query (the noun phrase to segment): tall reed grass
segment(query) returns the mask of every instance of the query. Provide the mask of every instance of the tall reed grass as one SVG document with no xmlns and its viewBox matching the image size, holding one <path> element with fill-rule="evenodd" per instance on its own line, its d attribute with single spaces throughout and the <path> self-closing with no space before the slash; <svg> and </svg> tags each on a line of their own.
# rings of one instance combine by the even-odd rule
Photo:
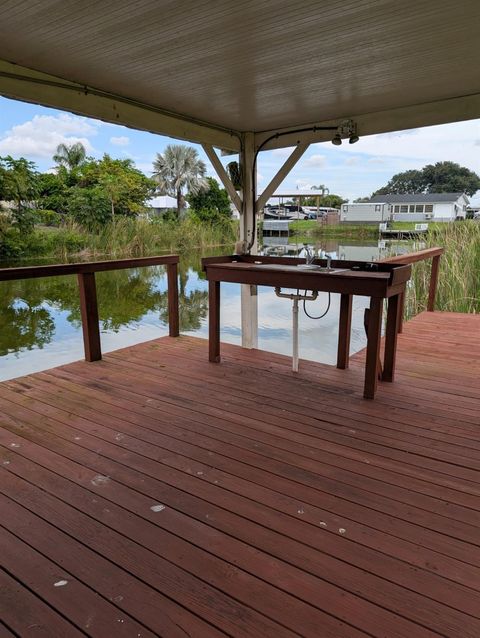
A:
<svg viewBox="0 0 480 638">
<path fill-rule="evenodd" d="M 238 223 L 228 220 L 220 225 L 212 225 L 188 219 L 177 222 L 150 221 L 146 219 L 119 217 L 95 232 L 89 231 L 73 223 L 49 232 L 42 237 L 37 231 L 39 244 L 43 242 L 45 250 L 40 251 L 63 259 L 80 254 L 84 256 L 104 255 L 114 257 L 129 257 L 149 255 L 166 252 L 182 252 L 192 249 L 202 249 L 213 246 L 232 245 L 237 239 Z"/>
<path fill-rule="evenodd" d="M 480 312 L 480 223 L 475 220 L 438 225 L 428 233 L 427 247 L 441 246 L 446 250 L 441 259 L 435 309 L 443 311 L 474 313 Z M 411 317 L 426 309 L 430 279 L 430 260 L 426 262 L 420 262 L 413 265 L 412 278 L 408 286 L 406 301 L 406 316 Z"/>
</svg>

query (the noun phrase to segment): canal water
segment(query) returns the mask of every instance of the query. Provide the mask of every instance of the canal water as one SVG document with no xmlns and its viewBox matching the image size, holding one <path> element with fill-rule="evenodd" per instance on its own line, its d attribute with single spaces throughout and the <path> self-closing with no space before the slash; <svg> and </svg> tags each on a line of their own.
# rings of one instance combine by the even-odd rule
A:
<svg viewBox="0 0 480 638">
<path fill-rule="evenodd" d="M 77 283 L 75 275 L 19 281 L 0 282 L 0 381 L 53 367 L 84 358 Z M 168 333 L 166 277 L 162 266 L 98 273 L 97 278 L 102 350 L 106 352 L 160 337 Z M 179 274 L 180 324 L 182 333 L 207 338 L 208 291 L 201 267 L 201 256 L 220 254 L 218 250 L 209 252 L 182 254 Z M 259 349 L 285 354 L 291 354 L 291 301 L 275 297 L 274 289 L 261 287 L 258 292 Z M 300 357 L 330 364 L 335 363 L 338 333 L 339 295 L 332 295 L 330 310 L 323 319 L 309 319 L 301 308 L 299 320 Z M 354 243 L 350 240 L 330 239 L 314 247 L 319 251 L 323 249 L 335 258 L 371 261 L 387 255 L 410 251 L 411 245 L 404 242 L 366 241 Z M 233 284 L 222 284 L 221 327 L 221 340 L 238 345 L 241 341 L 240 286 Z M 356 352 L 366 346 L 362 315 L 368 300 L 355 296 L 353 307 L 351 353 Z M 267 244 L 260 249 L 266 254 L 303 256 L 304 245 L 291 243 L 281 238 L 266 238 Z M 307 313 L 317 317 L 325 311 L 328 301 L 328 293 L 321 293 L 316 301 L 307 303 Z M 43 263 L 29 261 L 28 265 Z"/>
</svg>

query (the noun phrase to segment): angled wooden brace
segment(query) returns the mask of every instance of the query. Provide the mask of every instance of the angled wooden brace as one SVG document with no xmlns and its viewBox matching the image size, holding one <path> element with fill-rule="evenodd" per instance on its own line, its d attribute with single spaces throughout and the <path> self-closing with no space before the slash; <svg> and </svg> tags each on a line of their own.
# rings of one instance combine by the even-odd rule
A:
<svg viewBox="0 0 480 638">
<path fill-rule="evenodd" d="M 294 150 L 258 198 L 256 204 L 256 213 L 260 212 L 278 187 L 303 155 L 310 145 L 309 142 L 299 142 Z"/>
<path fill-rule="evenodd" d="M 218 157 L 212 145 L 206 144 L 201 144 L 204 150 L 212 164 L 221 181 L 228 193 L 232 201 L 240 214 L 242 213 L 242 199 L 241 199 Z"/>
</svg>

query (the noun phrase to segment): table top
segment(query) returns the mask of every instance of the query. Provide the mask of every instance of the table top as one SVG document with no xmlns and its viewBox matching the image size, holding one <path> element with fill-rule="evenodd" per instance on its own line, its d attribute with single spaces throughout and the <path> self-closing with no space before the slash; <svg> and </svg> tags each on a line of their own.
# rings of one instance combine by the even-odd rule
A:
<svg viewBox="0 0 480 638">
<path fill-rule="evenodd" d="M 315 260 L 313 264 L 320 269 L 306 267 L 305 260 L 299 259 L 256 256 L 245 256 L 229 255 L 202 259 L 203 268 L 209 281 L 227 282 L 283 288 L 313 290 L 385 298 L 404 291 L 406 281 L 410 278 L 411 266 L 405 266 L 338 260 L 331 260 L 331 271 L 326 271 L 326 260 Z"/>
<path fill-rule="evenodd" d="M 242 271 L 244 270 L 261 272 L 266 271 L 289 274 L 300 274 L 307 277 L 328 277 L 345 278 L 343 277 L 358 279 L 389 280 L 391 276 L 391 272 L 381 272 L 354 270 L 351 268 L 345 268 L 337 266 L 333 267 L 330 272 L 306 268 L 302 265 L 274 264 L 237 262 L 234 261 L 225 263 L 212 263 L 207 265 L 216 267 Z"/>
</svg>

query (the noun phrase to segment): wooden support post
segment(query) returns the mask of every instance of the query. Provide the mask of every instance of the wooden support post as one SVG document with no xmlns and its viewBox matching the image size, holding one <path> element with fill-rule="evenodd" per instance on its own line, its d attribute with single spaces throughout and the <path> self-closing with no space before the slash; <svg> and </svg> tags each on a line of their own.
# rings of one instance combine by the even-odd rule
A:
<svg viewBox="0 0 480 638">
<path fill-rule="evenodd" d="M 367 314 L 367 346 L 365 374 L 364 393 L 364 398 L 373 399 L 376 391 L 379 373 L 380 348 L 381 330 L 382 321 L 383 299 L 371 297 L 370 308 Z"/>
<path fill-rule="evenodd" d="M 85 356 L 85 359 L 90 362 L 101 359 L 101 352 L 99 322 L 95 278 L 94 272 L 78 273 L 78 280 L 80 296 L 80 305 Z"/>
<path fill-rule="evenodd" d="M 352 295 L 346 294 L 341 294 L 339 328 L 337 359 L 337 368 L 344 369 L 348 368 L 349 362 L 350 341 L 351 333 L 352 300 Z"/>
<path fill-rule="evenodd" d="M 220 281 L 209 281 L 209 362 L 220 362 Z"/>
<path fill-rule="evenodd" d="M 399 295 L 398 323 L 398 330 L 397 328 L 398 333 L 402 333 L 403 331 L 403 322 L 405 303 L 405 298 L 406 292 L 404 292 Z"/>
<path fill-rule="evenodd" d="M 178 286 L 177 263 L 167 264 L 167 284 L 168 308 L 169 330 L 169 336 L 174 337 L 179 337 L 179 309 Z"/>
<path fill-rule="evenodd" d="M 254 134 L 248 131 L 244 136 L 244 143 L 242 152 L 240 156 L 241 163 L 243 184 L 242 214 L 240 220 L 240 239 L 247 245 L 251 244 L 251 254 L 257 254 L 257 227 L 253 185 L 256 178 L 254 174 Z M 258 347 L 258 320 L 257 287 L 243 284 L 241 288 L 241 315 L 242 337 L 242 347 L 252 349 Z"/>
<path fill-rule="evenodd" d="M 382 375 L 382 381 L 393 382 L 394 377 L 397 343 L 398 325 L 399 319 L 398 314 L 400 310 L 400 295 L 394 295 L 388 299 L 387 320 L 385 338 L 385 344 L 384 363 Z"/>
<path fill-rule="evenodd" d="M 435 303 L 438 280 L 440 258 L 440 254 L 432 258 L 431 275 L 430 280 L 429 293 L 427 307 L 427 311 L 433 312 L 435 307 Z"/>
</svg>

